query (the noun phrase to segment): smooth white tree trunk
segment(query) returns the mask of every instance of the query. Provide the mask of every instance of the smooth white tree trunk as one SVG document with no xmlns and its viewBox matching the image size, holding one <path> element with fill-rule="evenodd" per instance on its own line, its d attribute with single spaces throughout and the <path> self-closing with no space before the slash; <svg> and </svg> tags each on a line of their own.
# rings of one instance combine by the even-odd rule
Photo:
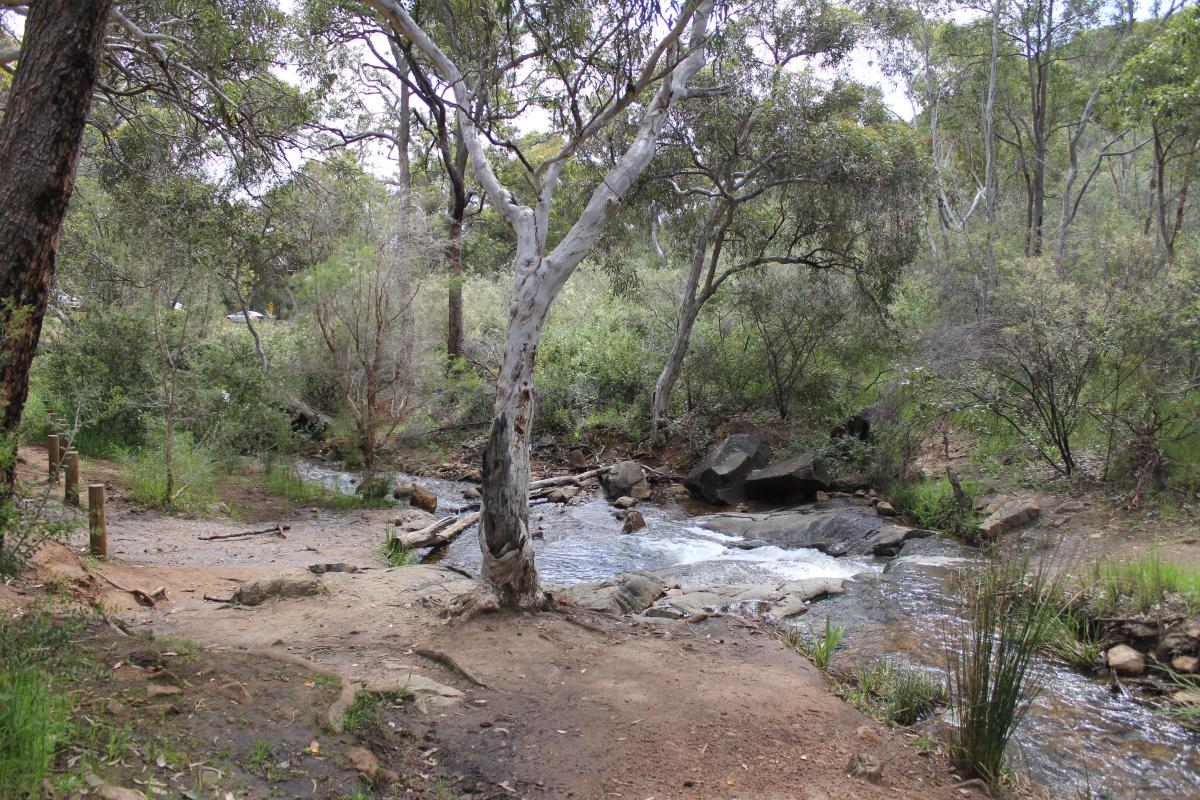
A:
<svg viewBox="0 0 1200 800">
<path fill-rule="evenodd" d="M 497 381 L 493 423 L 484 456 L 480 543 L 483 559 L 482 575 L 501 607 L 533 606 L 539 601 L 538 580 L 528 526 L 529 444 L 533 424 L 535 356 L 546 317 L 555 298 L 621 204 L 623 197 L 653 158 L 655 146 L 673 104 L 687 94 L 687 83 L 705 62 L 705 44 L 713 0 L 702 0 L 682 12 L 636 80 L 648 87 L 661 64 L 671 65 L 644 109 L 633 141 L 594 189 L 584 210 L 557 246 L 547 253 L 546 239 L 552 201 L 563 170 L 583 142 L 602 131 L 629 105 L 623 101 L 597 113 L 561 150 L 534 173 L 538 198 L 533 206 L 522 205 L 498 177 L 489 160 L 486 140 L 465 109 L 473 108 L 473 95 L 461 71 L 396 0 L 368 0 L 368 4 L 383 14 L 392 28 L 426 54 L 455 94 L 458 124 L 476 176 L 492 204 L 517 235 L 512 292 L 503 358 Z"/>
</svg>

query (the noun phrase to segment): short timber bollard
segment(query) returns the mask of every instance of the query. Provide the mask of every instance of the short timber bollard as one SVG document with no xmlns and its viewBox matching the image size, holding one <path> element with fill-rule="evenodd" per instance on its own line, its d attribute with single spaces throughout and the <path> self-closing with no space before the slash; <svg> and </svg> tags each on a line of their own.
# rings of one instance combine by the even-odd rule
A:
<svg viewBox="0 0 1200 800">
<path fill-rule="evenodd" d="M 91 555 L 103 557 L 107 556 L 107 544 L 105 510 L 105 484 L 88 484 L 88 491 L 89 531 L 89 551 Z"/>
<path fill-rule="evenodd" d="M 57 479 L 61 456 L 60 451 L 60 437 L 56 434 L 49 434 L 47 438 L 48 464 L 48 475 L 50 481 L 56 481 Z"/>
<path fill-rule="evenodd" d="M 68 450 L 65 457 L 65 478 L 64 501 L 71 505 L 79 506 L 79 453 L 74 450 Z"/>
</svg>

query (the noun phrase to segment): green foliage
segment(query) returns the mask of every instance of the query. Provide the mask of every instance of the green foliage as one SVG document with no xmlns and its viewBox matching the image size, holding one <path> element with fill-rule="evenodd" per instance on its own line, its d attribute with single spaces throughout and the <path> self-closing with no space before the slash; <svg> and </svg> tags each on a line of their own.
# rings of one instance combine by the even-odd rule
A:
<svg viewBox="0 0 1200 800">
<path fill-rule="evenodd" d="M 808 635 L 801 634 L 798 630 L 789 631 L 786 637 L 786 641 L 793 649 L 810 658 L 818 669 L 824 670 L 828 668 L 832 655 L 844 636 L 845 629 L 839 626 L 833 626 L 829 615 L 825 618 L 823 632 L 816 634 L 810 631 Z"/>
<path fill-rule="evenodd" d="M 82 422 L 75 439 L 76 449 L 86 455 L 112 457 L 120 447 L 137 447 L 144 443 L 147 431 L 146 418 L 157 380 L 152 370 L 155 362 L 153 336 L 149 319 L 143 308 L 105 306 L 91 309 L 88 313 L 73 315 L 71 326 L 61 326 L 35 362 L 32 377 L 38 396 L 50 411 L 70 420 L 78 419 Z"/>
<path fill-rule="evenodd" d="M 1152 552 L 1125 560 L 1105 559 L 1095 564 L 1087 573 L 1085 581 L 1090 596 L 1100 614 L 1124 610 L 1145 613 L 1163 609 L 1169 601 L 1176 601 L 1191 611 L 1200 611 L 1200 567 L 1166 560 L 1159 552 Z"/>
<path fill-rule="evenodd" d="M 930 715 L 948 700 L 944 682 L 935 680 L 920 670 L 891 659 L 884 659 L 853 671 L 850 676 L 851 683 L 840 692 L 845 699 L 870 716 L 898 726 L 910 726 Z"/>
<path fill-rule="evenodd" d="M 970 479 L 959 480 L 967 501 L 966 507 L 959 504 L 947 476 L 936 479 L 918 479 L 898 484 L 889 491 L 897 508 L 911 515 L 925 528 L 950 531 L 960 535 L 965 534 L 975 527 L 979 520 L 977 513 L 973 509 L 973 500 L 978 491 L 978 484 Z"/>
<path fill-rule="evenodd" d="M 400 566 L 406 566 L 416 563 L 416 557 L 412 552 L 401 545 L 398 539 L 397 539 L 389 533 L 385 537 L 382 548 L 384 560 L 391 566 L 395 567 Z"/>
<path fill-rule="evenodd" d="M 1122 111 L 1127 118 L 1137 120 L 1151 118 L 1161 125 L 1183 133 L 1200 125 L 1200 9 L 1192 6 L 1179 9 L 1154 33 L 1149 42 L 1127 61 L 1111 82 Z"/>
<path fill-rule="evenodd" d="M 79 629 L 79 621 L 58 622 L 43 612 L 35 612 L 22 618 L 12 619 L 7 617 L 0 619 L 0 796 L 16 798 L 41 796 L 43 780 L 50 771 L 57 748 L 71 733 L 72 696 L 58 680 L 53 667 L 63 668 L 74 656 L 69 643 L 70 636 Z"/>
<path fill-rule="evenodd" d="M 26 502 L 29 498 L 22 496 L 28 489 L 19 485 L 16 488 L 17 497 L 0 502 L 0 577 L 16 576 L 22 571 L 38 548 L 44 543 L 50 541 L 65 541 L 77 524 L 75 520 L 56 520 L 48 519 L 40 513 L 41 503 Z"/>
<path fill-rule="evenodd" d="M 129 500 L 144 506 L 202 513 L 217 499 L 215 484 L 219 461 L 209 446 L 195 442 L 189 431 L 176 433 L 174 439 L 171 469 L 174 479 L 173 496 L 168 496 L 167 466 L 164 446 L 161 444 L 122 454 L 124 477 L 129 487 Z M 154 436 L 161 441 L 162 433 Z"/>
<path fill-rule="evenodd" d="M 1062 586 L 1044 563 L 1031 570 L 1028 560 L 1002 560 L 963 581 L 959 604 L 959 616 L 948 645 L 948 679 L 951 707 L 959 723 L 952 740 L 954 754 L 970 772 L 995 785 L 1002 779 L 1005 752 L 1011 737 L 1042 688 L 1043 676 L 1035 670 L 1035 659 L 1057 617 L 1062 596 Z"/>
<path fill-rule="evenodd" d="M 297 472 L 294 466 L 276 462 L 271 462 L 263 474 L 263 485 L 271 493 L 288 499 L 300 504 L 313 505 L 342 510 L 362 507 L 364 504 L 362 496 L 344 494 L 327 488 L 318 482 L 304 479 Z"/>
</svg>

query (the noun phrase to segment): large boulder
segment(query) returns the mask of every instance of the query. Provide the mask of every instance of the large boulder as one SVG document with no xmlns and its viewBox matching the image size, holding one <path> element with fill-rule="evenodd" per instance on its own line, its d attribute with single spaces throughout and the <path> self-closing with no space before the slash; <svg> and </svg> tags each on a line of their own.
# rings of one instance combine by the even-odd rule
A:
<svg viewBox="0 0 1200 800">
<path fill-rule="evenodd" d="M 828 489 L 829 478 L 822 460 L 814 454 L 803 454 L 792 459 L 757 470 L 749 474 L 744 485 L 745 494 L 748 498 L 787 501 L 795 501 L 811 499 L 817 491 Z"/>
<path fill-rule="evenodd" d="M 979 526 L 980 534 L 986 538 L 997 536 L 1008 531 L 1013 530 L 1037 519 L 1040 514 L 1040 507 L 1034 499 L 1015 499 L 1007 502 L 992 512 Z"/>
<path fill-rule="evenodd" d="M 766 466 L 771 458 L 771 449 L 748 434 L 736 434 L 728 437 L 719 445 L 708 453 L 703 460 L 692 469 L 684 484 L 691 496 L 716 504 L 733 504 L 743 499 L 746 478 L 754 471 Z"/>
<path fill-rule="evenodd" d="M 625 460 L 611 466 L 608 471 L 602 474 L 601 481 L 606 498 L 611 501 L 627 495 L 636 499 L 647 499 L 650 495 L 649 485 L 641 465 L 635 461 Z"/>
</svg>

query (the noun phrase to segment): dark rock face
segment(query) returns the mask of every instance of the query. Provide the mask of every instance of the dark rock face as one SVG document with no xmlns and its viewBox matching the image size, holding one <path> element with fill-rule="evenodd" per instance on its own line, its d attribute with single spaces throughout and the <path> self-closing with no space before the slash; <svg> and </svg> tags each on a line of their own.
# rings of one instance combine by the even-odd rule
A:
<svg viewBox="0 0 1200 800">
<path fill-rule="evenodd" d="M 788 501 L 811 500 L 816 492 L 827 489 L 829 480 L 822 459 L 812 454 L 803 454 L 792 459 L 754 471 L 747 477 L 744 487 L 747 498 Z"/>
<path fill-rule="evenodd" d="M 740 501 L 744 496 L 744 484 L 750 473 L 767 465 L 771 457 L 770 449 L 756 439 L 746 434 L 736 434 L 726 438 L 721 444 L 709 452 L 705 457 L 689 474 L 684 485 L 691 496 L 717 504 L 728 504 Z"/>
<path fill-rule="evenodd" d="M 817 507 L 810 506 L 756 514 L 731 513 L 714 515 L 696 521 L 699 525 L 716 531 L 743 536 L 752 542 L 743 543 L 752 547 L 756 542 L 788 548 L 810 547 L 836 557 L 850 555 L 894 556 L 906 541 L 930 535 L 928 531 L 902 527 L 879 517 L 872 508 L 834 501 Z"/>
<path fill-rule="evenodd" d="M 873 426 L 887 414 L 887 409 L 882 401 L 866 407 L 851 416 L 841 424 L 835 427 L 831 432 L 831 438 L 835 439 L 846 436 L 857 438 L 865 442 L 871 439 Z"/>
</svg>

